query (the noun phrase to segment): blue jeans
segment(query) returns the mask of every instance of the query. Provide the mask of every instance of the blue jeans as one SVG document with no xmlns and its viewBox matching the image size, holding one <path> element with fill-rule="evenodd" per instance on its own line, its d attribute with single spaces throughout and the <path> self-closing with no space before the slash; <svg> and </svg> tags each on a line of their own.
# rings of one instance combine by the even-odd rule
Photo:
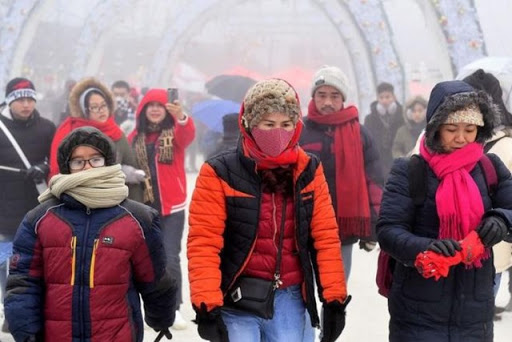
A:
<svg viewBox="0 0 512 342">
<path fill-rule="evenodd" d="M 353 244 L 349 244 L 347 245 L 342 245 L 342 254 L 344 269 L 345 278 L 345 282 L 349 282 L 348 281 L 351 269 L 352 257 Z"/>
<path fill-rule="evenodd" d="M 500 285 L 501 283 L 502 273 L 497 273 L 495 274 L 494 283 L 494 288 L 493 286 L 494 293 L 494 297 L 496 297 L 499 290 Z"/>
<path fill-rule="evenodd" d="M 259 342 L 267 342 L 298 341 L 313 342 L 314 339 L 308 341 L 304 340 L 304 327 L 306 322 L 305 305 L 301 293 L 300 286 L 296 285 L 283 289 L 278 289 L 275 294 L 274 309 L 274 317 L 270 320 L 266 320 L 253 314 L 234 311 L 227 309 L 222 309 L 222 317 L 227 328 L 230 341 Z"/>
<path fill-rule="evenodd" d="M 1 303 L 3 303 L 5 297 L 6 287 L 10 258 L 12 254 L 12 248 L 13 242 L 0 242 L 0 283 L 1 299 Z"/>
<path fill-rule="evenodd" d="M 178 288 L 176 296 L 177 302 L 177 309 L 182 303 L 182 276 L 180 260 L 181 244 L 184 229 L 185 211 L 183 210 L 161 218 L 161 228 L 163 244 L 167 259 L 167 263 L 166 268 L 172 278 L 173 277 L 177 282 Z"/>
</svg>

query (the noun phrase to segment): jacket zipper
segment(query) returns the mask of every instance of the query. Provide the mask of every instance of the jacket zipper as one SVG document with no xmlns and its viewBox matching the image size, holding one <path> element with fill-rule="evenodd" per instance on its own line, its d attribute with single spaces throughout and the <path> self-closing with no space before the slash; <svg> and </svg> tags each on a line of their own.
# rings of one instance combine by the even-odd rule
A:
<svg viewBox="0 0 512 342">
<path fill-rule="evenodd" d="M 274 230 L 273 237 L 273 244 L 276 250 L 276 253 L 278 253 L 278 247 L 276 243 L 277 233 L 278 235 L 277 221 L 277 217 L 276 213 L 277 209 L 275 201 L 275 193 L 272 193 L 272 217 Z"/>
<path fill-rule="evenodd" d="M 77 238 L 74 234 L 71 239 L 71 249 L 72 253 L 71 268 L 71 274 L 70 285 L 73 286 L 74 286 L 75 282 L 76 266 L 76 246 Z"/>
<path fill-rule="evenodd" d="M 89 280 L 89 285 L 91 289 L 94 288 L 94 274 L 95 264 L 96 254 L 98 246 L 99 239 L 97 237 L 94 241 L 94 244 L 92 253 L 90 269 Z"/>
<path fill-rule="evenodd" d="M 154 150 L 155 172 L 156 176 L 155 184 L 158 189 L 160 202 L 161 210 L 160 210 L 163 216 L 164 215 L 166 214 L 164 210 L 164 203 L 162 197 L 162 193 L 159 181 L 159 177 L 157 152 L 157 148 L 156 144 L 152 147 L 156 150 Z M 171 214 L 171 210 L 170 210 L 168 214 Z"/>
<path fill-rule="evenodd" d="M 85 336 L 84 327 L 83 320 L 84 322 L 84 306 L 85 308 L 84 299 L 84 287 L 85 283 L 84 274 L 85 273 L 82 268 L 80 270 L 81 276 L 81 280 L 79 286 L 79 318 L 80 336 Z M 87 239 L 90 223 L 90 216 L 91 212 L 90 208 L 86 208 L 86 213 L 87 217 L 86 228 L 83 235 L 83 243 L 81 259 L 81 268 L 85 265 L 86 254 L 87 246 Z"/>
</svg>

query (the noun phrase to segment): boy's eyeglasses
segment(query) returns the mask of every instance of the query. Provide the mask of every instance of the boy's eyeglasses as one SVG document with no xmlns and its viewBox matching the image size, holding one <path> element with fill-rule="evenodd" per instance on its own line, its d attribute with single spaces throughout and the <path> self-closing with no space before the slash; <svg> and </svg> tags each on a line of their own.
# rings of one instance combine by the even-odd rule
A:
<svg viewBox="0 0 512 342">
<path fill-rule="evenodd" d="M 86 163 L 90 163 L 88 164 L 93 168 L 101 167 L 105 166 L 105 158 L 101 156 L 97 157 L 94 157 L 90 159 L 86 160 L 80 159 L 74 159 L 69 162 L 69 168 L 74 171 L 83 170 L 85 167 Z"/>
</svg>

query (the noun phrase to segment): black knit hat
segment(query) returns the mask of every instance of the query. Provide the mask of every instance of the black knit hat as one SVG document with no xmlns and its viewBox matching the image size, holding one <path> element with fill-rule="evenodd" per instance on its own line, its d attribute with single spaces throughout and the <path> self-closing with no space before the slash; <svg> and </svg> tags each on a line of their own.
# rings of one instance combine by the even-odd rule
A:
<svg viewBox="0 0 512 342">
<path fill-rule="evenodd" d="M 501 115 L 501 120 L 502 124 L 508 126 L 512 125 L 512 114 L 509 113 L 503 101 L 502 94 L 503 96 L 503 91 L 499 81 L 493 74 L 485 72 L 483 69 L 479 69 L 462 80 L 469 84 L 473 87 L 478 90 L 482 90 L 489 94 L 492 98 L 493 102 L 499 107 Z"/>
<path fill-rule="evenodd" d="M 112 140 L 105 135 L 99 130 L 93 127 L 88 126 L 75 129 L 72 131 L 63 139 L 58 148 L 57 159 L 60 173 L 65 174 L 70 174 L 69 164 L 72 153 L 76 147 L 83 145 L 89 146 L 99 151 L 105 158 L 105 165 L 110 166 L 116 164 L 116 157 L 115 148 Z"/>
<path fill-rule="evenodd" d="M 29 80 L 25 78 L 17 77 L 19 78 L 15 78 L 8 82 L 5 93 L 5 101 L 7 105 L 18 99 L 23 98 L 31 98 L 36 102 L 36 94 L 34 84 Z"/>
</svg>

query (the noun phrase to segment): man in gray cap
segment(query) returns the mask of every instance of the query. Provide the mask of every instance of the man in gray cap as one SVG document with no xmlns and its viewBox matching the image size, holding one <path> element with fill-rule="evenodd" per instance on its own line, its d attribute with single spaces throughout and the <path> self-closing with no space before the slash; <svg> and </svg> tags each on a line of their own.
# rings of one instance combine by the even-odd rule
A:
<svg viewBox="0 0 512 342">
<path fill-rule="evenodd" d="M 321 159 L 335 210 L 342 244 L 343 260 L 347 281 L 351 270 L 352 245 L 359 240 L 360 248 L 370 252 L 375 246 L 375 225 L 380 207 L 383 179 L 377 148 L 367 130 L 359 124 L 358 109 L 354 106 L 345 106 L 349 89 L 349 83 L 347 78 L 340 69 L 334 66 L 324 66 L 316 72 L 313 79 L 311 92 L 312 98 L 308 107 L 308 112 L 301 138 L 300 144 L 303 149 L 316 155 Z"/>
</svg>

